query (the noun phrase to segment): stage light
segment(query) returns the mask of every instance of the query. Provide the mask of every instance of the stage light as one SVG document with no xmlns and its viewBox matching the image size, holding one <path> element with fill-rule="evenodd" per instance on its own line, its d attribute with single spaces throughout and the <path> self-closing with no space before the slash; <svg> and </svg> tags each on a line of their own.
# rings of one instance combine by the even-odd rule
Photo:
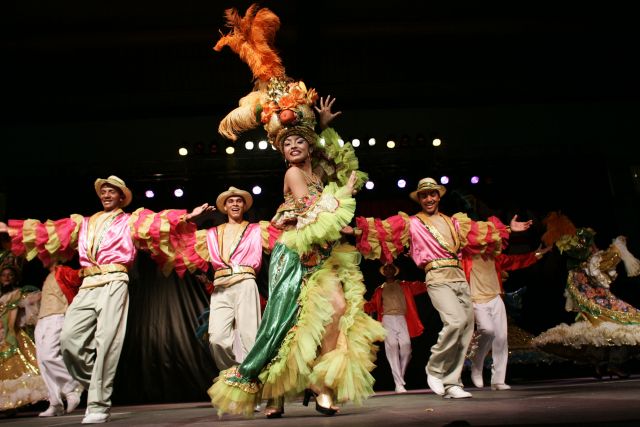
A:
<svg viewBox="0 0 640 427">
<path fill-rule="evenodd" d="M 338 143 L 340 147 L 343 147 L 344 145 L 344 140 L 340 139 L 338 139 Z"/>
<path fill-rule="evenodd" d="M 258 195 L 261 194 L 262 190 L 261 187 L 256 185 L 252 188 L 252 192 L 254 195 Z"/>
<path fill-rule="evenodd" d="M 435 148 L 436 147 L 440 146 L 442 142 L 439 138 L 434 138 L 436 139 L 433 139 L 432 144 Z"/>
<path fill-rule="evenodd" d="M 174 191 L 174 196 L 179 198 L 183 196 L 184 195 L 184 191 L 180 188 L 176 188 Z"/>
<path fill-rule="evenodd" d="M 226 146 L 225 152 L 229 155 L 230 155 L 234 154 L 235 150 L 236 149 L 232 146 L 228 146 L 227 148 Z"/>
<path fill-rule="evenodd" d="M 376 142 L 376 139 L 374 138 L 370 138 L 368 141 L 369 146 L 375 146 Z"/>
<path fill-rule="evenodd" d="M 181 147 L 180 149 L 179 147 L 178 153 L 180 156 L 184 156 L 188 155 L 188 151 L 187 148 L 183 147 Z"/>
<path fill-rule="evenodd" d="M 356 138 L 352 140 L 352 146 L 355 147 L 359 147 L 360 145 L 360 140 Z"/>
<path fill-rule="evenodd" d="M 245 148 L 248 150 L 252 150 L 254 147 L 254 143 L 252 141 L 249 141 L 245 142 Z"/>
<path fill-rule="evenodd" d="M 365 185 L 365 186 L 368 190 L 372 190 L 373 189 L 375 185 L 373 181 L 367 181 Z"/>
<path fill-rule="evenodd" d="M 472 176 L 470 180 L 471 184 L 478 184 L 480 180 L 481 179 L 477 176 Z"/>
<path fill-rule="evenodd" d="M 212 155 L 217 155 L 218 151 L 218 144 L 214 141 L 212 141 L 209 146 L 209 153 Z"/>
<path fill-rule="evenodd" d="M 396 144 L 393 140 L 388 140 L 386 144 L 387 148 L 391 149 L 395 148 Z"/>
<path fill-rule="evenodd" d="M 440 179 L 440 183 L 444 185 L 448 184 L 449 182 L 450 181 L 448 176 L 442 176 Z"/>
<path fill-rule="evenodd" d="M 155 195 L 153 191 L 151 190 L 146 190 L 145 192 L 145 196 L 148 198 L 153 198 Z"/>
<path fill-rule="evenodd" d="M 258 144 L 258 148 L 261 150 L 265 150 L 266 149 L 268 144 L 266 140 L 260 140 Z"/>
<path fill-rule="evenodd" d="M 405 188 L 406 186 L 406 181 L 403 179 L 399 179 L 397 182 L 397 186 L 400 188 Z"/>
</svg>

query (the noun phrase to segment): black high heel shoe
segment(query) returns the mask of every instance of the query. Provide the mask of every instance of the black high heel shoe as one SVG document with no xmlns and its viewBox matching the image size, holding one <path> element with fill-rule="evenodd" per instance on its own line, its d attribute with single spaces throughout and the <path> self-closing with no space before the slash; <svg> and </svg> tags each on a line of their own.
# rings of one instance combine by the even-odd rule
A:
<svg viewBox="0 0 640 427">
<path fill-rule="evenodd" d="M 338 411 L 338 409 L 331 407 L 332 400 L 327 393 L 323 393 L 319 394 L 310 389 L 306 389 L 305 392 L 303 403 L 304 406 L 308 406 L 311 397 L 314 397 L 316 404 L 316 411 L 322 414 L 327 416 L 331 416 L 335 415 Z M 322 406 L 317 400 L 324 400 L 328 401 L 329 405 L 328 407 Z"/>
</svg>

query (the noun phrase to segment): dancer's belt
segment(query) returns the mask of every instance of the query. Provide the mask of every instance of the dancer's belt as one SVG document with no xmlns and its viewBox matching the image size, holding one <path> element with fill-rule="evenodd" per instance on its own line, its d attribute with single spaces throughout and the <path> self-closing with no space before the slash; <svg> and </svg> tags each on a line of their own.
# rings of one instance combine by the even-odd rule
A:
<svg viewBox="0 0 640 427">
<path fill-rule="evenodd" d="M 439 259 L 430 262 L 426 264 L 424 268 L 425 272 L 429 272 L 431 270 L 446 267 L 450 267 L 461 268 L 461 262 L 457 259 Z"/>
<path fill-rule="evenodd" d="M 228 268 L 223 268 L 219 269 L 214 272 L 214 280 L 220 278 L 229 276 L 237 274 L 246 273 L 250 274 L 255 277 L 256 276 L 255 271 L 252 267 L 248 266 L 235 265 L 235 266 Z"/>
<path fill-rule="evenodd" d="M 113 263 L 114 264 L 110 264 L 98 265 L 82 268 L 80 272 L 80 277 L 85 277 L 115 272 L 123 272 L 127 273 L 129 271 L 125 265 Z"/>
</svg>

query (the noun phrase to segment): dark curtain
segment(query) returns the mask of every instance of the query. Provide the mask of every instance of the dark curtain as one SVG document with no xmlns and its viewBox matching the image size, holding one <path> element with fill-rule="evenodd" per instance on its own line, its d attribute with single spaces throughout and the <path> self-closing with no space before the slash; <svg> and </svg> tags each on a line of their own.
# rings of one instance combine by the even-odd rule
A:
<svg viewBox="0 0 640 427">
<path fill-rule="evenodd" d="M 182 280 L 174 272 L 166 278 L 146 253 L 140 252 L 131 272 L 129 288 L 130 304 L 125 340 L 114 384 L 113 403 L 120 404 L 203 401 L 208 400 L 207 390 L 218 372 L 206 342 L 199 340 L 196 336 L 198 318 L 209 305 L 209 298 L 203 286 L 188 274 Z"/>
</svg>

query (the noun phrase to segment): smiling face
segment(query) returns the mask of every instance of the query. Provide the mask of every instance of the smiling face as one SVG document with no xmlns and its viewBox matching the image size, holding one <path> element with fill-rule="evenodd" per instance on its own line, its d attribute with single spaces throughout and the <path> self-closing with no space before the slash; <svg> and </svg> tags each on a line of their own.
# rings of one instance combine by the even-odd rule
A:
<svg viewBox="0 0 640 427">
<path fill-rule="evenodd" d="M 306 139 L 298 135 L 290 135 L 282 142 L 282 148 L 285 160 L 292 164 L 298 165 L 303 164 L 308 160 L 310 161 L 310 153 L 311 153 L 309 144 Z"/>
<path fill-rule="evenodd" d="M 103 208 L 107 212 L 109 212 L 119 208 L 124 201 L 125 197 L 123 192 L 118 188 L 110 184 L 104 183 L 100 189 L 100 195 L 99 195 Z"/>
<path fill-rule="evenodd" d="M 426 190 L 421 192 L 417 194 L 418 200 L 424 212 L 428 215 L 435 215 L 438 211 L 438 207 L 440 199 L 440 193 L 436 190 Z"/>
<path fill-rule="evenodd" d="M 245 208 L 245 203 L 244 199 L 240 196 L 229 196 L 225 201 L 224 205 L 228 215 L 229 222 L 234 222 L 238 223 L 243 221 L 243 215 Z"/>
</svg>

